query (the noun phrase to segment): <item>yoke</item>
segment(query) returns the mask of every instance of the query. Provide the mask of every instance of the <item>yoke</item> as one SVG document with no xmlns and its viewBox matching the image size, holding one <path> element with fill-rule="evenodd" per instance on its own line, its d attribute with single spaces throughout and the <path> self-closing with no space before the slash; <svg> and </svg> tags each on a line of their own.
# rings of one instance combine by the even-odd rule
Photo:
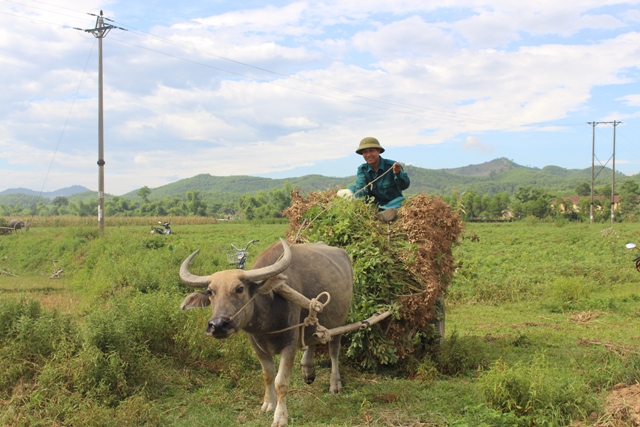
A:
<svg viewBox="0 0 640 427">
<path fill-rule="evenodd" d="M 356 330 L 363 330 L 385 319 L 391 315 L 390 311 L 379 312 L 367 319 L 331 329 L 327 329 L 318 323 L 317 316 L 330 301 L 330 293 L 324 292 L 313 299 L 309 299 L 297 291 L 290 287 L 285 283 L 281 282 L 279 285 L 271 289 L 289 301 L 301 307 L 309 310 L 309 315 L 305 318 L 304 322 L 275 332 L 270 332 L 273 334 L 282 332 L 302 326 L 302 327 L 316 325 L 316 331 L 313 335 L 322 343 L 325 344 L 329 342 L 333 336 L 339 335 Z M 325 303 L 320 302 L 319 298 L 324 295 L 328 296 Z M 305 347 L 304 342 L 304 333 L 302 333 L 303 347 Z"/>
</svg>

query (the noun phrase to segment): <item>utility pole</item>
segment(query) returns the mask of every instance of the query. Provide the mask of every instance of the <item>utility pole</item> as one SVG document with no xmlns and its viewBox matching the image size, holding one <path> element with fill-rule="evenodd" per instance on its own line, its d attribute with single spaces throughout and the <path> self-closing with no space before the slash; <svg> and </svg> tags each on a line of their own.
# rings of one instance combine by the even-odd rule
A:
<svg viewBox="0 0 640 427">
<path fill-rule="evenodd" d="M 98 39 L 99 49 L 99 78 L 98 101 L 98 139 L 99 143 L 98 152 L 99 179 L 98 200 L 98 214 L 99 228 L 100 232 L 104 232 L 104 167 L 105 163 L 104 158 L 104 134 L 103 111 L 103 81 L 102 50 L 102 39 L 114 28 L 125 30 L 125 29 L 109 24 L 105 25 L 104 21 L 114 21 L 103 17 L 103 11 L 101 10 L 99 15 L 88 13 L 92 16 L 96 16 L 96 21 L 95 28 L 89 29 L 85 29 L 75 28 L 75 29 L 89 33 Z"/>
<path fill-rule="evenodd" d="M 614 223 L 614 218 L 615 196 L 615 152 L 616 132 L 616 128 L 618 124 L 622 123 L 614 120 L 612 123 L 613 125 L 613 134 L 612 169 L 612 182 L 611 205 L 611 223 Z"/>
<path fill-rule="evenodd" d="M 615 120 L 612 122 L 588 122 L 586 123 L 592 126 L 592 155 L 591 178 L 591 191 L 590 214 L 590 223 L 592 224 L 594 220 L 594 169 L 595 147 L 595 126 L 599 124 L 612 124 L 614 128 L 612 158 L 612 184 L 610 205 L 611 215 L 611 223 L 613 223 L 615 219 L 614 215 L 615 197 L 615 135 L 616 125 L 623 123 Z"/>
<path fill-rule="evenodd" d="M 595 127 L 599 122 L 588 122 L 592 127 L 592 154 L 591 177 L 591 189 L 590 212 L 590 224 L 593 224 L 594 220 L 594 169 L 595 147 Z"/>
</svg>

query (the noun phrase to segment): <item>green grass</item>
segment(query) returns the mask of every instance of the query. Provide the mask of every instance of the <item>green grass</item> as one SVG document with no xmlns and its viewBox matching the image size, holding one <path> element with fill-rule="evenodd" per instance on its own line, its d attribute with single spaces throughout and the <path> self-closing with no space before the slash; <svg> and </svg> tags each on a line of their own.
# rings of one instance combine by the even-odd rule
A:
<svg viewBox="0 0 640 427">
<path fill-rule="evenodd" d="M 93 227 L 33 227 L 28 233 L 0 236 L 0 270 L 14 275 L 0 274 L 0 424 L 10 426 L 238 426 L 270 426 L 272 415 L 259 412 L 263 391 L 259 365 L 244 335 L 219 342 L 203 336 L 208 310 L 178 311 L 179 302 L 190 290 L 180 283 L 177 272 L 181 261 L 196 248 L 202 250 L 191 266 L 196 275 L 227 268 L 226 253 L 231 242 L 243 244 L 252 239 L 261 239 L 250 253 L 254 256 L 286 233 L 286 224 L 224 224 L 180 225 L 171 236 L 151 236 L 145 226 L 112 227 L 101 237 Z M 341 354 L 343 393 L 335 396 L 328 393 L 330 362 L 323 352 L 317 356 L 317 379 L 311 386 L 304 383 L 298 367 L 294 368 L 288 400 L 290 424 L 296 426 L 490 426 L 568 425 L 602 412 L 602 401 L 614 384 L 640 381 L 640 276 L 632 262 L 635 253 L 624 248 L 625 243 L 640 240 L 640 232 L 635 224 L 559 224 L 532 222 L 466 225 L 465 236 L 478 235 L 479 241 L 464 239 L 455 251 L 460 266 L 447 293 L 447 332 L 445 340 L 424 358 L 407 367 L 364 371 Z M 60 279 L 50 279 L 54 260 L 65 269 Z"/>
</svg>

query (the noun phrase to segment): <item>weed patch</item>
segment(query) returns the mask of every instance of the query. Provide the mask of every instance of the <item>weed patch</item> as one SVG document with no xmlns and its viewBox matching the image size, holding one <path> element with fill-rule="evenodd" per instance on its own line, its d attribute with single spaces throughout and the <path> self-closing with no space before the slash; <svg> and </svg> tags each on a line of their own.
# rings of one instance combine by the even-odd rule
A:
<svg viewBox="0 0 640 427">
<path fill-rule="evenodd" d="M 435 360 L 435 364 L 439 372 L 444 375 L 454 376 L 465 375 L 471 372 L 477 371 L 486 366 L 491 357 L 489 354 L 489 347 L 487 342 L 477 337 L 459 337 L 457 331 L 455 331 L 437 347 L 436 345 Z"/>
<path fill-rule="evenodd" d="M 584 418 L 599 407 L 597 397 L 587 386 L 581 378 L 563 370 L 552 367 L 543 353 L 539 353 L 530 361 L 524 361 L 511 364 L 501 361 L 495 363 L 478 378 L 478 385 L 490 407 L 505 412 L 512 412 L 520 417 L 526 417 L 540 425 L 550 424 L 555 425 L 568 425 L 572 420 Z"/>
</svg>

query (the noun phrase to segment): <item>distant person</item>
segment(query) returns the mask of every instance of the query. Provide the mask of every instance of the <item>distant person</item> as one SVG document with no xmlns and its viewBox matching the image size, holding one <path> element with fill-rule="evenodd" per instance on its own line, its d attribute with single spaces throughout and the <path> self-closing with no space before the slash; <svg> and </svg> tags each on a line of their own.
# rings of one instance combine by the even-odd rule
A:
<svg viewBox="0 0 640 427">
<path fill-rule="evenodd" d="M 357 198 L 371 197 L 381 211 L 390 211 L 380 215 L 382 220 L 392 220 L 396 214 L 396 209 L 401 207 L 402 203 L 405 199 L 402 192 L 410 186 L 410 179 L 400 163 L 393 160 L 385 159 L 379 155 L 385 151 L 376 138 L 366 137 L 361 140 L 356 153 L 361 154 L 366 162 L 358 167 L 355 186 L 348 187 Z"/>
</svg>

